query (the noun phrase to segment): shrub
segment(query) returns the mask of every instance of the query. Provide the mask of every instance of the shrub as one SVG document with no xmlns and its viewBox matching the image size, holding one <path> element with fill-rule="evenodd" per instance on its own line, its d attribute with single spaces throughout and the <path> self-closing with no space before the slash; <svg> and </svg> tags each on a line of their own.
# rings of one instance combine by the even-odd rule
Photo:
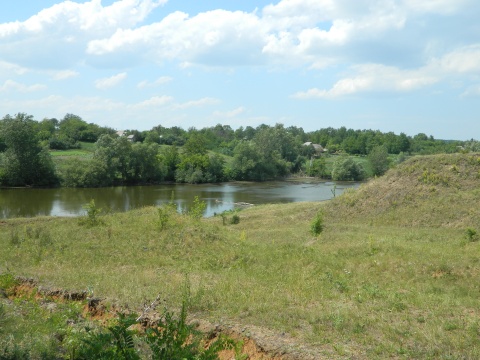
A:
<svg viewBox="0 0 480 360">
<path fill-rule="evenodd" d="M 322 211 L 318 211 L 315 217 L 311 223 L 310 229 L 312 234 L 315 236 L 317 236 L 321 234 L 324 229 L 324 222 L 323 215 Z"/>
<path fill-rule="evenodd" d="M 177 206 L 173 199 L 174 195 L 172 191 L 172 197 L 169 203 L 165 204 L 157 209 L 158 215 L 158 224 L 161 231 L 167 227 L 172 215 L 176 212 Z"/>
<path fill-rule="evenodd" d="M 85 217 L 81 218 L 79 222 L 80 222 L 81 225 L 85 225 L 88 227 L 93 227 L 99 225 L 103 223 L 99 218 L 99 216 L 102 210 L 96 207 L 94 199 L 92 199 L 89 203 L 83 206 L 87 213 Z"/>
<path fill-rule="evenodd" d="M 158 326 L 147 329 L 146 336 L 146 341 L 152 351 L 152 358 L 160 360 L 166 359 L 211 360 L 218 359 L 217 353 L 222 350 L 234 347 L 234 342 L 222 336 L 217 340 L 213 342 L 206 349 L 204 344 L 202 334 L 186 322 L 187 316 L 187 308 L 188 302 L 184 299 L 179 315 L 175 316 L 172 312 L 166 311 L 158 322 Z"/>
<path fill-rule="evenodd" d="M 207 205 L 205 201 L 201 201 L 198 196 L 195 196 L 194 201 L 188 213 L 193 219 L 198 220 L 202 217 L 206 209 Z"/>
<path fill-rule="evenodd" d="M 478 235 L 476 230 L 472 228 L 467 228 L 465 232 L 466 239 L 471 242 L 477 241 L 478 239 Z"/>
<path fill-rule="evenodd" d="M 103 331 L 95 333 L 90 331 L 83 340 L 84 344 L 80 348 L 75 358 L 80 360 L 95 359 L 126 359 L 130 360 L 141 359 L 135 348 L 134 336 L 136 332 L 129 328 L 136 323 L 135 315 L 129 315 L 119 314 L 119 318 L 115 324 L 107 328 L 107 331 Z"/>
<path fill-rule="evenodd" d="M 239 224 L 240 220 L 240 217 L 236 214 L 234 214 L 231 219 L 230 223 L 233 224 Z"/>
</svg>

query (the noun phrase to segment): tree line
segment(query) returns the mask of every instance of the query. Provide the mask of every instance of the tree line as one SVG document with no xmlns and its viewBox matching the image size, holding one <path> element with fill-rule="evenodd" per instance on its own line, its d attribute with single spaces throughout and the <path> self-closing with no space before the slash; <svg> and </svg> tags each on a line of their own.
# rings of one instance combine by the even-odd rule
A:
<svg viewBox="0 0 480 360">
<path fill-rule="evenodd" d="M 221 124 L 203 129 L 155 126 L 149 131 L 126 130 L 120 137 L 114 129 L 87 122 L 77 115 L 67 114 L 60 120 L 54 118 L 37 121 L 30 115 L 19 113 L 13 116 L 7 115 L 0 120 L 0 186 L 46 186 L 91 187 L 125 184 L 150 184 L 164 182 L 204 183 L 235 180 L 258 181 L 282 178 L 292 174 L 303 173 L 311 176 L 330 177 L 336 180 L 362 180 L 366 175 L 364 167 L 347 156 L 337 156 L 332 169 L 327 171 L 326 154 L 337 154 L 366 156 L 370 161 L 372 175 L 380 175 L 388 168 L 389 154 L 398 154 L 400 158 L 406 154 L 426 154 L 455 152 L 464 149 L 476 150 L 479 143 L 473 140 L 467 142 L 438 140 L 424 134 L 418 134 L 412 137 L 403 134 L 383 133 L 379 131 L 326 128 L 307 133 L 300 127 L 285 127 L 281 124 L 270 126 L 263 124 L 255 128 L 249 126 L 236 129 Z M 94 143 L 92 155 L 52 160 L 51 151 L 81 148 L 86 143 Z M 305 145 L 306 141 L 322 145 L 326 152 L 321 157 L 312 145 Z"/>
</svg>

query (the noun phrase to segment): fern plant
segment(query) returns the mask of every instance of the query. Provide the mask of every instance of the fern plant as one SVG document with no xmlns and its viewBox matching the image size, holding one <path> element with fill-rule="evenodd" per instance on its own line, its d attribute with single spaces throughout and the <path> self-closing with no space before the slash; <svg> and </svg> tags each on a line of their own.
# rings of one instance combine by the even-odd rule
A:
<svg viewBox="0 0 480 360">
<path fill-rule="evenodd" d="M 107 331 L 94 332 L 89 332 L 86 338 L 83 340 L 84 344 L 75 355 L 75 359 L 84 360 L 94 359 L 111 360 L 119 359 L 130 360 L 134 360 L 141 359 L 135 348 L 134 336 L 136 332 L 129 328 L 136 323 L 135 316 L 131 315 L 120 314 L 115 324 L 107 328 Z"/>
</svg>

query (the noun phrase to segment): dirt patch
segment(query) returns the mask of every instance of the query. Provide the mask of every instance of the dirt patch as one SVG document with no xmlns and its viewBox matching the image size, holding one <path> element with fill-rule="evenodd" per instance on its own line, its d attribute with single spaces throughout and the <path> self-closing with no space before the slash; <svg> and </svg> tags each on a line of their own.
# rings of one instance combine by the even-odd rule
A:
<svg viewBox="0 0 480 360">
<path fill-rule="evenodd" d="M 264 328 L 232 323 L 213 324 L 205 320 L 190 316 L 188 323 L 194 326 L 208 337 L 209 341 L 214 341 L 223 334 L 242 344 L 241 353 L 246 355 L 248 360 L 304 360 L 327 359 L 335 358 L 335 354 L 325 349 L 318 349 L 300 344 L 293 338 L 285 334 L 279 334 Z M 51 288 L 40 286 L 32 279 L 22 278 L 16 278 L 18 284 L 8 290 L 8 297 L 12 299 L 20 297 L 25 297 L 39 301 L 46 301 L 50 304 L 55 302 L 74 301 L 86 301 L 82 315 L 86 318 L 104 323 L 122 313 L 130 313 L 128 309 L 123 309 L 101 298 L 88 298 L 88 294 L 84 291 L 69 291 L 57 288 Z M 143 329 L 148 326 L 154 326 L 160 315 L 153 310 L 140 322 Z M 224 350 L 219 355 L 220 360 L 230 360 L 235 359 L 235 350 Z M 51 306 L 53 312 L 55 307 Z"/>
</svg>

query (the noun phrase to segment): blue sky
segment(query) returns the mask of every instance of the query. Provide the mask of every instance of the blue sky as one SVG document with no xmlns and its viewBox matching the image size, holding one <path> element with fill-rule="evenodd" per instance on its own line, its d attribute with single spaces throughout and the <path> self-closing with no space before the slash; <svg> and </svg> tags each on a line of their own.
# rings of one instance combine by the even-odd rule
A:
<svg viewBox="0 0 480 360">
<path fill-rule="evenodd" d="M 0 116 L 24 112 L 39 120 L 48 117 L 62 118 L 67 112 L 79 115 L 86 121 L 118 129 L 148 130 L 157 125 L 203 128 L 221 123 L 235 128 L 280 123 L 310 131 L 326 127 L 381 130 L 410 135 L 425 133 L 440 139 L 480 139 L 480 4 L 477 0 L 290 0 L 271 1 L 101 0 L 81 1 L 24 0 L 3 2 L 0 8 Z"/>
</svg>

